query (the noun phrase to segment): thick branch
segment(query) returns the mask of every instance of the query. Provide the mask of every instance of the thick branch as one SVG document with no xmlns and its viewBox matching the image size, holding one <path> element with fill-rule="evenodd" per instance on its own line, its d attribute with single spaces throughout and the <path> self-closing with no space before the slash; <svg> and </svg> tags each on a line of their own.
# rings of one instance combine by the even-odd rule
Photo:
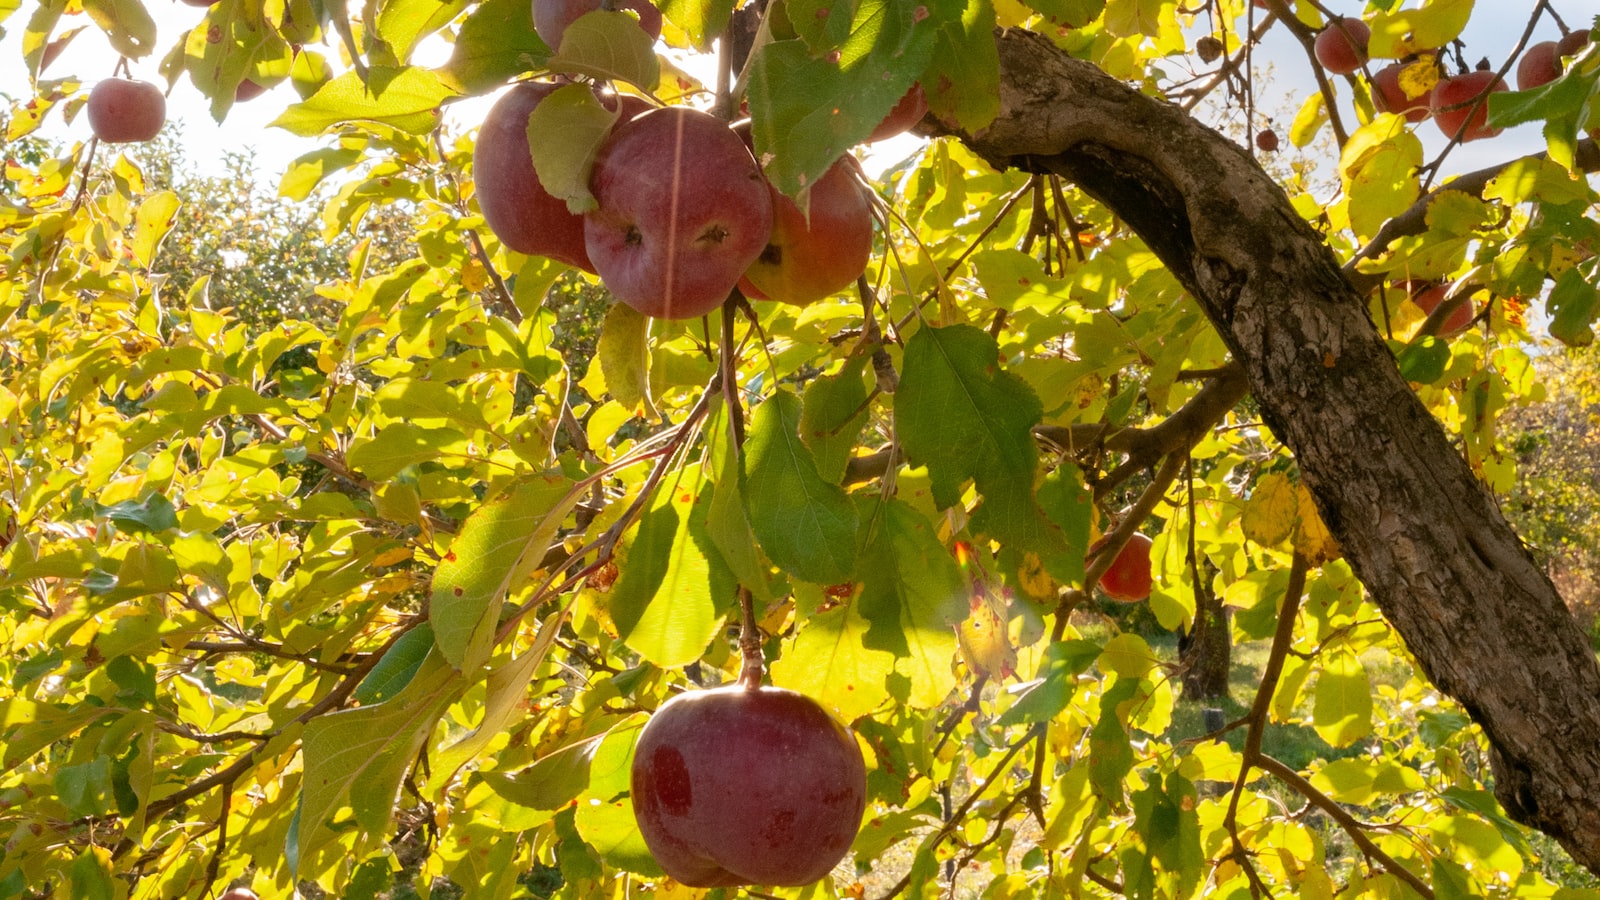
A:
<svg viewBox="0 0 1600 900">
<path fill-rule="evenodd" d="M 1140 94 L 1035 34 L 1013 30 L 1000 33 L 1001 111 L 995 122 L 977 133 L 948 129 L 996 167 L 1061 174 L 1104 204 L 1145 241 L 1204 308 L 1247 376 L 1265 422 L 1294 453 L 1325 520 L 1364 584 L 1433 683 L 1462 703 L 1492 743 L 1496 794 L 1512 816 L 1555 837 L 1581 864 L 1600 873 L 1600 668 L 1566 607 L 1443 430 L 1400 376 L 1392 355 L 1367 317 L 1364 303 L 1317 232 L 1297 214 L 1282 191 L 1244 150 L 1174 107 Z"/>
</svg>

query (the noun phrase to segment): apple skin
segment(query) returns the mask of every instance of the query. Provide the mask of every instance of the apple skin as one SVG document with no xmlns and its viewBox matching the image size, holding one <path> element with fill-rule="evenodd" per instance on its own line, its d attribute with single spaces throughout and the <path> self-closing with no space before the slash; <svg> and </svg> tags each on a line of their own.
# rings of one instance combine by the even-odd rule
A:
<svg viewBox="0 0 1600 900">
<path fill-rule="evenodd" d="M 258 900 L 258 895 L 248 888 L 240 887 L 230 889 L 218 897 L 217 900 Z"/>
<path fill-rule="evenodd" d="M 677 695 L 659 708 L 639 734 L 631 775 L 631 796 L 639 829 L 653 856 L 669 876 L 693 888 L 742 885 L 802 886 L 825 877 L 849 850 L 860 824 L 866 798 L 865 764 L 856 739 L 815 701 L 797 692 L 772 687 L 750 688 L 733 685 Z"/>
<path fill-rule="evenodd" d="M 854 157 L 845 155 L 832 165 L 810 190 L 810 222 L 795 202 L 768 184 L 774 212 L 771 236 L 765 248 L 740 281 L 747 295 L 803 306 L 850 287 L 866 269 L 872 250 L 873 224 L 870 199 L 862 184 L 863 172 Z"/>
<path fill-rule="evenodd" d="M 559 51 L 562 38 L 568 26 L 585 14 L 601 8 L 601 0 L 532 0 L 532 15 L 535 29 L 539 36 L 552 51 Z M 638 14 L 640 26 L 653 41 L 660 37 L 663 21 L 659 9 L 649 0 L 618 0 L 613 8 L 632 10 Z"/>
<path fill-rule="evenodd" d="M 1576 30 L 1566 33 L 1557 43 L 1556 51 L 1558 57 L 1568 57 L 1578 55 L 1591 41 L 1591 32 L 1587 30 Z"/>
<path fill-rule="evenodd" d="M 1334 18 L 1317 36 L 1314 43 L 1314 55 L 1327 71 L 1337 74 L 1353 74 L 1367 61 L 1367 48 L 1370 37 L 1370 28 L 1357 18 Z"/>
<path fill-rule="evenodd" d="M 1408 290 L 1411 299 L 1424 313 L 1431 315 L 1445 299 L 1449 289 L 1449 284 L 1423 281 L 1404 281 L 1397 285 Z M 1469 327 L 1476 313 L 1473 302 L 1469 298 L 1453 310 L 1438 326 L 1437 337 L 1451 337 L 1462 333 Z"/>
<path fill-rule="evenodd" d="M 1485 123 L 1487 115 L 1487 101 L 1472 108 L 1479 97 L 1489 93 L 1509 90 L 1508 86 L 1492 70 L 1477 70 L 1441 80 L 1435 87 L 1430 97 L 1430 106 L 1435 122 L 1446 137 L 1458 137 L 1463 142 L 1498 136 L 1502 129 L 1488 127 Z"/>
<path fill-rule="evenodd" d="M 104 143 L 147 142 L 158 134 L 165 121 L 166 101 L 159 87 L 149 82 L 117 78 L 100 81 L 91 89 L 87 102 L 87 113 L 92 132 Z"/>
<path fill-rule="evenodd" d="M 1144 600 L 1148 597 L 1153 585 L 1153 578 L 1150 554 L 1153 543 L 1151 538 L 1136 532 L 1129 539 L 1099 581 L 1099 587 L 1110 599 L 1121 602 L 1134 603 Z M 1091 553 L 1106 542 L 1103 538 L 1091 548 Z"/>
<path fill-rule="evenodd" d="M 898 135 L 910 129 L 925 117 L 929 109 L 925 92 L 919 81 L 908 90 L 867 138 L 867 142 L 874 142 Z"/>
<path fill-rule="evenodd" d="M 516 84 L 494 104 L 481 126 L 474 152 L 474 177 L 478 202 L 489 229 L 509 248 L 523 254 L 544 256 L 595 273 L 585 246 L 582 217 L 569 211 L 565 202 L 544 190 L 533 167 L 526 129 L 529 116 L 538 103 L 561 85 L 527 81 Z M 622 120 L 651 109 L 647 102 L 631 96 L 622 96 Z M 617 101 L 609 96 L 601 101 L 613 108 Z"/>
<path fill-rule="evenodd" d="M 1432 115 L 1429 105 L 1429 95 L 1425 93 L 1416 97 L 1408 97 L 1400 82 L 1400 74 L 1405 67 L 1405 63 L 1394 63 L 1378 70 L 1372 77 L 1372 100 L 1377 111 L 1399 114 L 1408 122 L 1419 122 Z"/>
<path fill-rule="evenodd" d="M 648 112 L 617 126 L 597 154 L 590 185 L 598 207 L 582 216 L 587 253 L 601 279 L 617 298 L 647 316 L 671 319 L 695 318 L 719 307 L 766 246 L 772 231 L 773 211 L 770 190 L 753 156 L 739 137 L 724 121 L 689 107 L 669 107 Z"/>
</svg>

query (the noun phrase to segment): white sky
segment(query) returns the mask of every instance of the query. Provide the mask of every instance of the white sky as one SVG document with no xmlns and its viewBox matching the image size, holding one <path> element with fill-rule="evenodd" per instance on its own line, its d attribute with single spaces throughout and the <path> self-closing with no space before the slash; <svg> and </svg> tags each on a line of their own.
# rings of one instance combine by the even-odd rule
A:
<svg viewBox="0 0 1600 900">
<path fill-rule="evenodd" d="M 233 106 L 225 125 L 211 120 L 206 101 L 185 78 L 168 97 L 169 119 L 182 120 L 186 156 L 203 172 L 220 175 L 223 152 L 254 147 L 261 178 L 270 184 L 296 156 L 323 145 L 320 140 L 299 138 L 267 126 L 296 95 L 286 82 L 258 99 Z M 1470 60 L 1485 56 L 1498 64 L 1519 38 L 1534 0 L 1480 0 L 1475 18 L 1464 37 Z M 1534 126 L 1521 126 L 1493 139 L 1457 147 L 1447 164 L 1447 171 L 1466 171 L 1542 149 L 1543 140 Z M 45 73 L 57 79 L 75 73 L 89 81 L 108 76 L 117 58 L 98 30 L 90 26 Z M 148 0 L 148 7 L 158 26 L 158 52 L 133 64 L 134 76 L 160 83 L 157 67 L 161 56 L 182 31 L 200 21 L 205 11 L 174 0 Z M 1275 62 L 1275 76 L 1280 89 L 1301 96 L 1313 85 L 1302 49 L 1282 27 L 1272 28 L 1256 60 Z M 20 38 L 32 6 L 28 4 L 1 25 L 8 32 L 0 42 L 0 94 L 25 97 L 31 92 L 20 56 Z M 1582 27 L 1600 12 L 1600 0 L 1553 0 L 1556 8 L 1571 27 Z M 481 120 L 493 98 L 479 98 L 450 106 L 447 120 L 453 128 L 464 129 Z M 60 141 L 85 140 L 89 129 L 82 117 L 68 126 L 55 111 L 41 133 Z M 419 50 L 416 63 L 435 66 L 448 58 L 449 48 L 436 38 Z M 1430 160 L 1444 142 L 1435 126 L 1425 122 L 1418 129 Z M 1364 5 L 1353 0 L 1328 0 L 1327 5 L 1339 12 L 1356 15 Z M 1545 20 L 1533 40 L 1552 39 L 1559 35 L 1554 25 Z M 1269 98 L 1259 98 L 1258 105 L 1269 111 L 1286 106 Z M 878 152 L 902 155 L 910 148 L 903 142 Z M 1279 120 L 1280 136 L 1286 137 L 1288 121 Z M 326 54 L 336 60 L 336 50 Z"/>
</svg>

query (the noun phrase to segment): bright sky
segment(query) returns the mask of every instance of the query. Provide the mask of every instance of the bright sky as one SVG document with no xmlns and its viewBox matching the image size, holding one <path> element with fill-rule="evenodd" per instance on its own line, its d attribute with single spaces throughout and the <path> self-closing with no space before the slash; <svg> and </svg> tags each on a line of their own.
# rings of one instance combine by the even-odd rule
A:
<svg viewBox="0 0 1600 900">
<path fill-rule="evenodd" d="M 223 152 L 254 147 L 262 178 L 270 183 L 297 156 L 322 145 L 318 140 L 298 138 L 267 125 L 295 96 L 286 82 L 255 101 L 234 105 L 224 126 L 212 121 L 205 100 L 185 78 L 168 97 L 169 118 L 183 122 L 184 142 L 189 159 L 204 172 L 220 174 Z M 1483 0 L 1464 38 L 1470 59 L 1486 56 L 1498 64 L 1518 40 L 1533 0 Z M 1522 126 L 1493 139 L 1457 147 L 1449 160 L 1448 171 L 1463 172 L 1544 148 L 1542 138 L 1533 126 Z M 148 8 L 158 24 L 158 52 L 132 65 L 135 77 L 159 83 L 158 60 L 178 35 L 201 19 L 205 11 L 174 0 L 149 0 Z M 57 78 L 75 73 L 90 81 L 109 75 L 117 59 L 96 28 L 89 27 L 45 73 Z M 1312 84 L 1309 67 L 1299 46 L 1280 26 L 1272 28 L 1257 60 L 1276 60 L 1275 76 L 1283 89 L 1302 95 Z M 5 21 L 6 36 L 0 40 L 0 93 L 21 98 L 29 93 L 26 71 L 21 62 L 20 41 L 31 4 Z M 1600 0 L 1554 0 L 1554 5 L 1570 27 L 1584 27 L 1600 12 Z M 480 98 L 450 106 L 447 120 L 453 128 L 466 129 L 481 120 L 493 98 Z M 86 140 L 89 128 L 82 117 L 68 126 L 56 113 L 40 133 L 63 141 Z M 419 50 L 417 63 L 436 66 L 448 58 L 448 46 L 436 39 Z M 1431 158 L 1443 145 L 1443 138 L 1430 123 L 1417 128 Z M 1327 0 L 1330 7 L 1354 15 L 1363 7 L 1353 0 Z M 1555 26 L 1545 19 L 1532 40 L 1552 39 L 1559 36 Z M 901 156 L 910 148 L 902 144 L 881 149 Z M 1260 105 L 1269 111 L 1285 105 L 1263 98 Z M 1278 121 L 1280 136 L 1286 136 L 1289 122 Z"/>
</svg>

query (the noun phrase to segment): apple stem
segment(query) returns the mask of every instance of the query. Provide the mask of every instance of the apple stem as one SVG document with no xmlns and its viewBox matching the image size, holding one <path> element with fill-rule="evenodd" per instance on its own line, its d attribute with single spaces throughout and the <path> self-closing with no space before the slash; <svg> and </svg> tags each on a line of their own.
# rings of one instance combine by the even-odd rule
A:
<svg viewBox="0 0 1600 900">
<path fill-rule="evenodd" d="M 761 687 L 764 675 L 764 660 L 761 634 L 755 617 L 753 599 L 749 589 L 741 585 L 738 591 L 738 596 L 742 617 L 739 645 L 742 659 L 740 672 L 738 680 L 740 685 L 749 690 L 755 690 Z"/>
</svg>

